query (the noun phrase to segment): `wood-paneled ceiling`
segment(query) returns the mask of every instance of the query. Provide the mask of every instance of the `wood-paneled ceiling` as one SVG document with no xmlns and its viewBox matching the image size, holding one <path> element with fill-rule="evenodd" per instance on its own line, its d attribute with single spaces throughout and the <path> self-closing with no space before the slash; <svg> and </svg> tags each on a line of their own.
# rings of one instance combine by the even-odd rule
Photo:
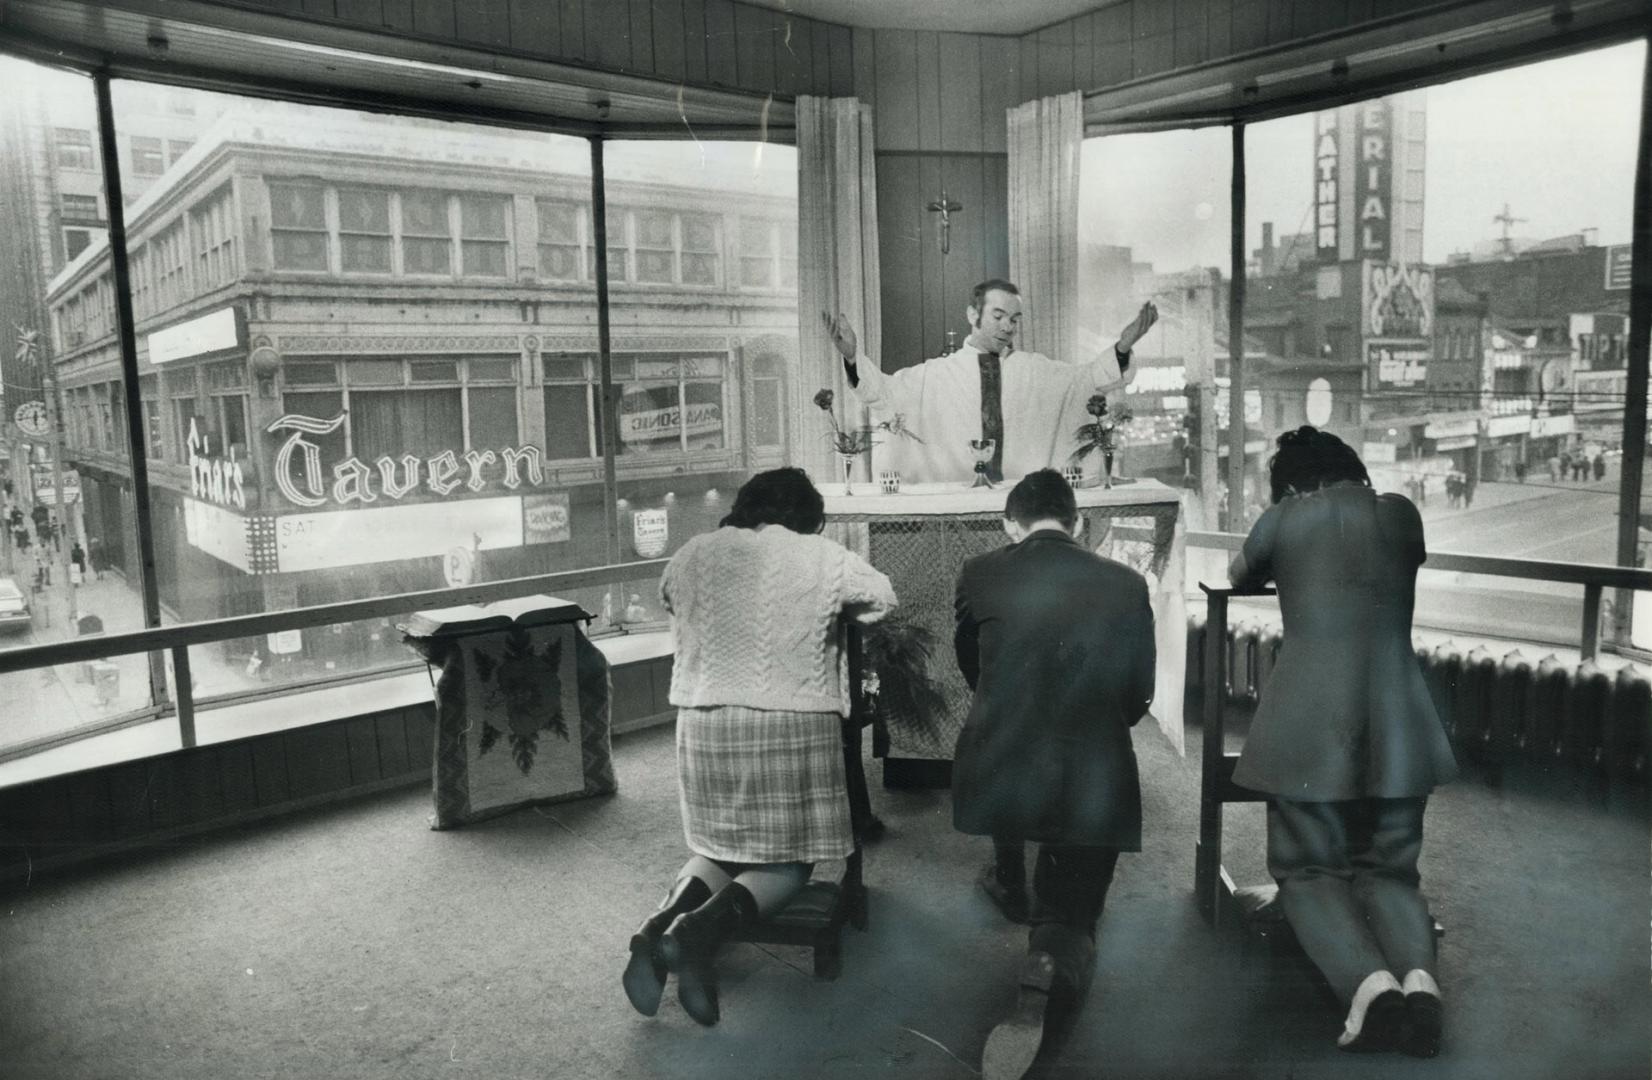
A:
<svg viewBox="0 0 1652 1080">
<path fill-rule="evenodd" d="M 880 29 L 889 28 L 1010 35 L 1020 35 L 1108 5 L 1117 0 L 749 0 L 761 6 L 849 26 Z"/>
</svg>

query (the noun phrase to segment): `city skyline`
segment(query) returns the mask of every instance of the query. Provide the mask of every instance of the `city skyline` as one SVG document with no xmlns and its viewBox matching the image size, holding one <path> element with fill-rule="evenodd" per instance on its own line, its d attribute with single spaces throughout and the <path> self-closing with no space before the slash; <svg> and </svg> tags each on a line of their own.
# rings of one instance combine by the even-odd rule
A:
<svg viewBox="0 0 1652 1080">
<path fill-rule="evenodd" d="M 1538 241 L 1594 228 L 1600 244 L 1629 243 L 1640 82 L 1646 46 L 1635 42 L 1428 87 L 1425 94 L 1428 131 L 1424 200 L 1424 260 L 1436 264 L 1500 236 L 1494 217 L 1507 205 L 1522 222 L 1513 235 Z M 1080 242 L 1130 246 L 1136 260 L 1150 262 L 1161 272 L 1228 264 L 1231 134 L 1225 127 L 1094 137 L 1084 142 L 1080 204 Z M 1276 239 L 1307 231 L 1312 223 L 1313 112 L 1253 124 L 1247 131 L 1247 254 L 1261 245 L 1262 223 L 1271 222 Z"/>
</svg>

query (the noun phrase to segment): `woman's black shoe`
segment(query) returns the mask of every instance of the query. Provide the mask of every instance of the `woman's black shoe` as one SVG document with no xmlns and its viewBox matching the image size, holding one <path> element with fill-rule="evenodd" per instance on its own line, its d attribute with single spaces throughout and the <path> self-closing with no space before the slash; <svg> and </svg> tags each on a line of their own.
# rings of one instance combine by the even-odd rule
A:
<svg viewBox="0 0 1652 1080">
<path fill-rule="evenodd" d="M 730 883 L 695 910 L 679 915 L 660 939 L 658 952 L 669 969 L 677 974 L 679 1003 L 693 1019 L 705 1026 L 715 1025 L 720 1017 L 717 982 L 713 962 L 718 946 L 741 925 L 757 920 L 756 900 L 745 887 L 737 883 Z"/>
<path fill-rule="evenodd" d="M 687 876 L 677 881 L 656 913 L 646 920 L 630 940 L 630 959 L 621 980 L 630 1002 L 644 1016 L 655 1016 L 662 996 L 668 969 L 658 950 L 659 940 L 678 915 L 698 907 L 711 896 L 710 888 L 699 877 Z"/>
</svg>

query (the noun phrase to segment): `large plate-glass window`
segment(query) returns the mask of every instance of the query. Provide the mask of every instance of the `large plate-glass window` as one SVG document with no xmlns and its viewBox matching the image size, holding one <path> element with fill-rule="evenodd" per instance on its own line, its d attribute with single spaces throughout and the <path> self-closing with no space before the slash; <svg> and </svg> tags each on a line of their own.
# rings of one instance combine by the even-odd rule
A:
<svg viewBox="0 0 1652 1080">
<path fill-rule="evenodd" d="M 608 437 L 614 445 L 619 486 L 617 556 L 626 561 L 668 556 L 695 535 L 716 528 L 741 484 L 755 472 L 784 463 L 784 388 L 797 369 L 797 300 L 794 270 L 782 270 L 787 251 L 794 253 L 797 219 L 796 153 L 789 148 L 747 143 L 608 142 L 604 147 L 611 224 L 611 243 L 626 254 L 628 278 L 612 277 L 614 433 L 603 431 L 603 412 L 579 384 L 580 359 L 569 357 L 546 362 L 546 411 L 557 410 L 569 451 L 583 446 L 588 422 L 596 453 Z M 652 580 L 610 590 L 603 600 L 603 624 L 633 631 L 663 627 L 665 618 Z M 760 255 L 766 276 L 758 280 L 750 268 Z"/>
<path fill-rule="evenodd" d="M 1116 468 L 1125 475 L 1154 477 L 1191 490 L 1190 512 L 1201 526 L 1214 528 L 1225 496 L 1219 464 L 1225 464 L 1230 223 L 1231 131 L 1224 126 L 1153 133 L 1120 134 L 1087 139 L 1081 156 L 1080 259 L 1079 352 L 1086 357 L 1108 348 L 1147 300 L 1155 303 L 1160 320 L 1134 347 L 1135 378 L 1126 392 L 1113 395 L 1110 408 L 1118 419 Z M 1216 404 L 1214 417 L 1202 416 L 1201 401 Z M 1099 455 L 1089 454 L 1086 467 L 1100 471 Z"/>
<path fill-rule="evenodd" d="M 145 624 L 124 409 L 127 396 L 117 343 L 112 272 L 101 210 L 102 180 L 96 148 L 96 108 L 90 79 L 0 56 L 0 160 L 5 166 L 0 192 L 0 328 L 6 336 L 0 351 L 0 576 L 0 649 L 52 644 L 81 636 L 141 630 Z M 0 675 L 4 722 L 0 726 L 0 760 L 130 721 L 151 705 L 149 657 L 140 655 Z M 60 215 L 77 228 L 55 228 Z"/>
<path fill-rule="evenodd" d="M 142 189 L 128 211 L 145 412 L 160 599 L 169 616 L 196 621 L 599 565 L 609 558 L 601 458 L 589 423 L 596 291 L 585 281 L 537 294 L 524 319 L 525 292 L 577 273 L 589 242 L 590 148 L 586 140 L 181 90 L 169 93 L 191 109 L 152 116 L 146 87 L 117 81 L 114 100 L 119 136 L 194 140 L 195 147 Z M 410 664 L 391 618 L 252 637 L 191 650 L 203 740 L 234 723 L 227 701 Z M 563 353 L 583 357 L 577 384 L 581 399 L 575 434 L 552 419 L 546 359 Z M 66 291 L 73 327 L 108 322 L 103 306 Z"/>
<path fill-rule="evenodd" d="M 1421 510 L 1430 550 L 1581 563 L 1615 563 L 1629 316 L 1629 251 L 1644 42 L 1635 42 L 1253 126 L 1247 130 L 1248 248 L 1253 253 L 1246 334 L 1264 354 L 1260 376 L 1267 436 L 1306 422 L 1334 430 L 1360 452 L 1378 488 L 1407 495 Z M 1425 571 L 1418 592 L 1418 626 L 1565 645 L 1579 642 L 1583 600 L 1577 587 Z"/>
</svg>

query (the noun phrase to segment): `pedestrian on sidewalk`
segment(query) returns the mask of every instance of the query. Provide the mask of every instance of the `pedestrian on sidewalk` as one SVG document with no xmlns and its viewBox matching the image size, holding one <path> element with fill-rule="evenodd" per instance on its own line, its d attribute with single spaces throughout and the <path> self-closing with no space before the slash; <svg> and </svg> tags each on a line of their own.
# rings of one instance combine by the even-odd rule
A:
<svg viewBox="0 0 1652 1080">
<path fill-rule="evenodd" d="M 1602 454 L 1597 453 L 1593 460 L 1593 473 L 1595 481 L 1598 482 L 1604 479 L 1606 472 L 1606 463 Z"/>
<path fill-rule="evenodd" d="M 86 570 L 85 551 L 77 540 L 72 546 L 70 554 L 71 561 L 84 579 L 86 575 Z"/>
</svg>

